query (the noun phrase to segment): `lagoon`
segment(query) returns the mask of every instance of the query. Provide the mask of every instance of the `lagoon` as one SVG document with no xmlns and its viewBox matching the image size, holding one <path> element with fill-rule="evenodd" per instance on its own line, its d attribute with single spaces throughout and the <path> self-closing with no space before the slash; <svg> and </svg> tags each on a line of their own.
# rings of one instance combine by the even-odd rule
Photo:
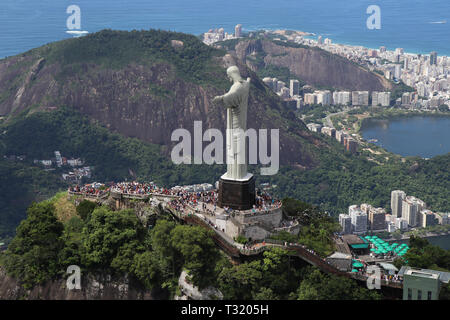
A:
<svg viewBox="0 0 450 320">
<path fill-rule="evenodd" d="M 382 147 L 390 152 L 404 156 L 419 156 L 423 158 L 430 158 L 450 152 L 450 117 L 444 116 L 426 116 L 418 115 L 409 117 L 395 118 L 387 120 L 371 119 L 365 121 L 361 129 L 362 137 L 367 141 L 373 139 L 377 140 L 374 144 Z"/>
</svg>

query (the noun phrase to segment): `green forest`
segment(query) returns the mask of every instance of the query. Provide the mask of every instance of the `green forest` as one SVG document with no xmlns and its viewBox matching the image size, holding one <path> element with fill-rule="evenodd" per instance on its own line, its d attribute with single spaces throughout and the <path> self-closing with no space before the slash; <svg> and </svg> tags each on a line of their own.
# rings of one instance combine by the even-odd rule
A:
<svg viewBox="0 0 450 320">
<path fill-rule="evenodd" d="M 235 265 L 217 248 L 211 237 L 211 231 L 198 226 L 182 225 L 170 220 L 166 215 L 160 215 L 152 227 L 138 220 L 133 210 L 113 211 L 106 207 L 100 207 L 85 200 L 78 205 L 74 214 L 63 222 L 58 216 L 58 208 L 61 195 L 30 206 L 27 212 L 27 218 L 20 223 L 16 235 L 5 252 L 0 255 L 0 265 L 4 267 L 9 275 L 19 280 L 23 287 L 29 289 L 51 280 L 64 279 L 67 267 L 74 264 L 80 266 L 83 276 L 101 274 L 117 278 L 127 273 L 133 283 L 146 290 L 158 289 L 161 298 L 172 298 L 179 293 L 178 278 L 183 270 L 187 271 L 193 284 L 201 289 L 210 286 L 218 288 L 223 294 L 225 299 L 306 299 L 310 300 L 329 299 L 357 300 L 362 299 L 381 299 L 381 294 L 361 286 L 355 280 L 326 275 L 295 257 L 291 256 L 289 252 L 280 248 L 274 248 L 253 259 Z M 286 210 L 300 216 L 308 216 L 308 208 L 302 208 L 294 201 L 294 205 Z"/>
<path fill-rule="evenodd" d="M 169 62 L 174 65 L 178 76 L 192 82 L 223 87 L 224 83 L 216 74 L 222 71 L 221 67 L 210 62 L 213 57 L 223 56 L 225 52 L 203 44 L 197 37 L 189 34 L 157 30 L 125 31 L 119 31 L 106 29 L 80 38 L 74 38 L 52 43 L 28 52 L 43 57 L 50 63 L 56 62 L 62 65 L 62 70 L 57 78 L 64 80 L 65 73 L 82 72 L 81 63 L 93 63 L 108 68 L 118 69 L 131 63 L 143 63 L 149 65 L 156 62 Z M 171 40 L 183 41 L 183 49 L 179 50 L 171 44 Z"/>
</svg>

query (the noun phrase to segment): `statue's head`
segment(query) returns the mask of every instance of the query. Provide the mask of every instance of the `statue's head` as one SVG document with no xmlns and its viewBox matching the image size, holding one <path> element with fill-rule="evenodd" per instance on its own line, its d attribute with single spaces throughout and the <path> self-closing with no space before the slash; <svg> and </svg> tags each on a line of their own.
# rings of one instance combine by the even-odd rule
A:
<svg viewBox="0 0 450 320">
<path fill-rule="evenodd" d="M 227 69 L 227 75 L 231 82 L 237 82 L 241 80 L 242 80 L 239 70 L 237 66 L 232 66 Z"/>
</svg>

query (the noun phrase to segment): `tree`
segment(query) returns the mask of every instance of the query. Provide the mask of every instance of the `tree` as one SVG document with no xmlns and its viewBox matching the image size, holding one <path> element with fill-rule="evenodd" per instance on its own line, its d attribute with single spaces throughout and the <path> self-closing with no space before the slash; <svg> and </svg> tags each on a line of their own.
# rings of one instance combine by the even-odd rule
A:
<svg viewBox="0 0 450 320">
<path fill-rule="evenodd" d="M 188 270 L 194 284 L 198 286 L 201 289 L 216 282 L 216 275 L 214 271 L 214 267 L 220 257 L 219 253 L 212 239 L 213 231 L 197 226 L 178 225 L 170 232 L 170 244 L 174 249 L 183 259 L 183 267 Z"/>
<path fill-rule="evenodd" d="M 145 249 L 145 237 L 147 232 L 137 218 L 133 210 L 125 210 L 114 212 L 101 206 L 93 211 L 91 217 L 82 231 L 82 243 L 85 251 L 83 257 L 83 262 L 87 267 L 95 269 L 108 269 L 119 272 L 129 272 L 132 268 L 135 253 L 142 253 Z"/>
<path fill-rule="evenodd" d="M 97 206 L 94 202 L 90 201 L 84 199 L 84 200 L 81 201 L 76 208 L 77 213 L 81 218 L 81 219 L 85 220 L 89 218 L 91 214 Z"/>
<path fill-rule="evenodd" d="M 309 204 L 302 201 L 290 198 L 284 198 L 282 202 L 282 209 L 284 214 L 288 216 L 293 216 L 297 218 L 303 224 L 308 224 L 311 217 L 318 213 L 315 207 Z"/>
<path fill-rule="evenodd" d="M 299 271 L 294 268 L 289 252 L 284 249 L 275 247 L 268 250 L 264 251 L 261 269 L 263 273 L 263 275 L 260 286 L 270 289 L 273 294 L 280 298 L 284 298 L 291 292 L 296 290 L 298 286 L 299 275 Z M 255 287 L 254 293 L 257 289 Z"/>
<path fill-rule="evenodd" d="M 269 288 L 262 287 L 257 293 L 253 295 L 253 299 L 256 300 L 279 300 L 279 297 Z"/>
<path fill-rule="evenodd" d="M 314 268 L 301 283 L 297 291 L 299 300 L 370 300 L 379 299 L 382 297 L 375 291 L 360 287 L 355 280 L 345 278 L 332 275 L 327 275 L 323 273 L 318 269 Z"/>
<path fill-rule="evenodd" d="M 258 299 L 285 299 L 289 298 L 291 294 L 297 290 L 299 282 L 301 278 L 301 269 L 296 268 L 294 260 L 299 258 L 290 257 L 289 252 L 281 248 L 274 248 L 263 252 L 263 258 L 249 262 L 245 262 L 237 266 L 229 265 L 221 268 L 218 278 L 219 288 L 224 295 L 225 299 L 237 299 L 241 300 Z"/>
<path fill-rule="evenodd" d="M 402 234 L 400 230 L 397 230 L 392 233 L 392 237 L 398 240 L 402 238 Z"/>
<path fill-rule="evenodd" d="M 155 253 L 151 251 L 147 251 L 140 254 L 136 254 L 134 258 L 133 269 L 133 273 L 138 280 L 148 289 L 151 289 L 156 286 L 160 286 L 163 282 L 162 275 L 159 266 L 159 262 Z"/>
<path fill-rule="evenodd" d="M 297 242 L 297 236 L 288 232 L 283 230 L 276 234 L 271 236 L 271 239 L 284 241 L 286 242 L 293 243 Z"/>
<path fill-rule="evenodd" d="M 411 236 L 409 241 L 410 247 L 408 251 L 403 257 L 402 264 L 406 264 L 412 267 L 432 269 L 446 271 L 450 270 L 450 252 L 439 247 L 431 245 L 428 240 L 419 237 Z"/>
<path fill-rule="evenodd" d="M 261 268 L 261 261 L 258 260 L 250 262 L 246 262 L 239 265 L 223 269 L 220 273 L 218 279 L 220 291 L 224 294 L 224 298 L 227 299 L 250 300 L 253 296 L 253 292 L 257 292 L 257 288 L 263 276 Z"/>
<path fill-rule="evenodd" d="M 439 295 L 439 300 L 450 300 L 450 285 L 449 283 L 442 285 Z"/>
<path fill-rule="evenodd" d="M 10 275 L 19 279 L 25 288 L 30 288 L 37 284 L 41 284 L 55 277 L 61 270 L 58 260 L 59 251 L 63 248 L 64 243 L 61 237 L 63 232 L 63 224 L 56 219 L 54 205 L 48 202 L 33 204 L 27 211 L 27 218 L 23 220 L 17 229 L 17 234 L 10 244 L 6 252 L 5 263 L 5 267 Z"/>
<path fill-rule="evenodd" d="M 64 246 L 59 254 L 59 262 L 61 266 L 65 268 L 71 265 L 81 265 L 81 260 L 83 249 L 81 239 L 81 235 L 84 225 L 84 223 L 79 217 L 75 216 L 66 222 L 64 226 L 64 230 L 62 238 L 64 242 Z"/>
</svg>

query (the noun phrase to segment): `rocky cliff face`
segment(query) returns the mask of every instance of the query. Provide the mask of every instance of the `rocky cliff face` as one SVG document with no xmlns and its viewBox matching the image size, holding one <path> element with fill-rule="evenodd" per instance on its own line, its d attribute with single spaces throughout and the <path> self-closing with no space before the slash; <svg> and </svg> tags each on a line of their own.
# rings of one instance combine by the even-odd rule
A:
<svg viewBox="0 0 450 320">
<path fill-rule="evenodd" d="M 280 67 L 285 67 L 289 69 L 291 73 L 297 76 L 308 84 L 314 86 L 322 86 L 345 90 L 358 90 L 381 91 L 392 89 L 392 84 L 380 75 L 371 72 L 341 57 L 316 48 L 300 48 L 285 46 L 281 45 L 269 40 L 259 40 L 248 40 L 238 42 L 235 48 L 236 55 L 242 63 L 246 63 L 255 73 L 260 68 L 266 65 L 274 65 Z M 259 55 L 265 58 L 263 65 L 255 64 L 249 56 Z"/>
<path fill-rule="evenodd" d="M 81 290 L 71 290 L 67 289 L 65 280 L 58 280 L 49 282 L 44 285 L 36 286 L 30 290 L 25 289 L 14 279 L 6 275 L 4 269 L 0 267 L 0 300 L 17 300 L 21 299 L 36 300 L 128 300 L 150 300 L 162 298 L 159 292 L 151 292 L 135 286 L 125 277 L 116 280 L 112 280 L 106 276 L 89 276 L 82 279 Z"/>
<path fill-rule="evenodd" d="M 191 81 L 180 75 L 180 71 L 169 60 L 159 59 L 142 59 L 130 62 L 119 67 L 107 67 L 88 59 L 75 63 L 63 63 L 64 56 L 48 59 L 56 49 L 51 46 L 45 50 L 36 50 L 0 61 L 0 116 L 4 116 L 7 120 L 21 114 L 39 111 L 51 111 L 63 105 L 75 108 L 110 129 L 129 137 L 136 137 L 145 141 L 166 146 L 166 150 L 171 150 L 171 133 L 178 128 L 185 128 L 193 132 L 194 121 L 203 121 L 203 130 L 210 128 L 219 128 L 223 133 L 226 120 L 225 108 L 211 104 L 213 96 L 226 93 L 230 85 L 226 78 L 226 67 L 237 62 L 233 58 L 224 54 L 213 57 L 209 63 L 220 68 L 211 70 L 211 77 L 217 80 L 218 86 L 211 85 L 204 79 L 198 83 Z M 237 61 L 243 77 L 252 77 L 252 85 L 249 105 L 248 128 L 280 129 L 280 158 L 282 163 L 297 164 L 307 168 L 315 166 L 317 162 L 314 152 L 327 144 L 309 133 L 304 124 L 285 108 L 279 98 L 268 89 L 251 70 Z M 186 44 L 177 48 L 177 54 L 189 49 Z"/>
</svg>

